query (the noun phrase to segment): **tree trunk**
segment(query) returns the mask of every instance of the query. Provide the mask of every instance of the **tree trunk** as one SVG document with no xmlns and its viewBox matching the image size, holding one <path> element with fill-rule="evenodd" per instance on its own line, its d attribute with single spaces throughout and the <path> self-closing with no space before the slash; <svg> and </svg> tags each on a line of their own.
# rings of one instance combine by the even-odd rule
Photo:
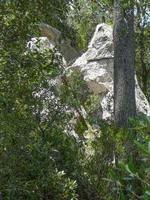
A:
<svg viewBox="0 0 150 200">
<path fill-rule="evenodd" d="M 130 6 L 125 12 L 122 5 L 121 0 L 115 0 L 114 7 L 114 17 L 115 15 L 114 24 L 114 115 L 115 123 L 120 127 L 126 127 L 128 124 L 128 119 L 134 117 L 135 117 L 136 113 L 135 92 L 135 80 L 134 61 L 135 57 L 134 46 L 134 10 L 133 5 L 130 5 Z"/>
<path fill-rule="evenodd" d="M 130 5 L 125 11 L 122 4 L 122 0 L 115 0 L 114 9 L 115 14 L 114 29 L 114 114 L 115 122 L 118 127 L 129 127 L 128 119 L 136 116 L 135 90 L 135 78 L 134 61 L 135 57 L 134 46 L 134 5 Z M 128 139 L 125 144 L 126 156 L 127 162 L 132 159 L 134 166 L 139 166 L 138 153 L 135 147 L 133 142 L 136 137 L 136 133 L 132 132 L 133 133 L 128 135 Z M 140 195 L 142 194 L 141 189 L 142 191 L 141 182 L 138 180 L 134 180 L 132 183 L 135 193 Z M 127 199 L 129 199 L 127 190 L 125 190 L 124 193 Z M 135 1 L 127 1 L 131 3 Z"/>
</svg>

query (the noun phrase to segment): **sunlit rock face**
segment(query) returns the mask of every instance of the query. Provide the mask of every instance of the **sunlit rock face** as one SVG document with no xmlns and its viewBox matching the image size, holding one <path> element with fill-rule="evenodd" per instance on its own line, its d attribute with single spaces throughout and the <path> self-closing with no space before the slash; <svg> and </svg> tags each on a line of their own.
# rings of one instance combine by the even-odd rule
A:
<svg viewBox="0 0 150 200">
<path fill-rule="evenodd" d="M 73 63 L 72 68 L 79 70 L 83 75 L 84 79 L 87 83 L 88 86 L 91 91 L 99 95 L 100 95 L 101 102 L 100 102 L 102 109 L 102 118 L 105 119 L 113 119 L 113 63 L 114 59 L 113 40 L 113 34 L 112 27 L 108 25 L 104 24 L 99 24 L 97 26 L 93 36 L 89 44 L 87 51 Z M 150 106 L 145 96 L 141 90 L 136 79 L 136 96 L 137 112 L 141 112 L 145 114 L 150 116 Z"/>
<path fill-rule="evenodd" d="M 113 63 L 114 59 L 113 40 L 113 32 L 112 27 L 106 24 L 99 24 L 96 28 L 92 38 L 89 43 L 87 51 L 80 56 L 81 57 L 76 58 L 79 53 L 74 49 L 70 46 L 69 40 L 63 41 L 60 45 L 62 50 L 61 52 L 64 60 L 64 64 L 66 68 L 66 70 L 71 68 L 73 70 L 77 70 L 81 72 L 84 80 L 85 80 L 90 91 L 100 96 L 100 101 L 99 108 L 103 109 L 99 112 L 102 119 L 113 119 Z M 50 26 L 46 26 L 46 31 L 47 35 L 42 34 L 48 37 L 33 38 L 28 43 L 28 47 L 33 50 L 36 50 L 41 52 L 47 49 L 52 49 L 57 45 L 56 43 L 58 42 L 56 38 L 59 38 L 61 33 L 55 29 Z M 150 106 L 145 96 L 141 90 L 137 80 L 135 76 L 136 82 L 136 98 L 137 112 L 140 112 L 150 116 Z M 54 41 L 52 36 L 55 32 L 60 34 L 56 34 Z M 76 59 L 74 63 L 70 65 L 68 64 L 73 62 L 74 59 Z M 43 32 L 45 29 L 45 24 L 42 28 Z M 38 40 L 38 45 L 36 44 Z"/>
<path fill-rule="evenodd" d="M 53 49 L 54 47 L 54 43 L 50 42 L 48 38 L 46 37 L 33 37 L 35 38 L 31 38 L 31 40 L 27 43 L 27 47 L 33 51 L 36 51 L 43 52 L 48 49 Z"/>
</svg>

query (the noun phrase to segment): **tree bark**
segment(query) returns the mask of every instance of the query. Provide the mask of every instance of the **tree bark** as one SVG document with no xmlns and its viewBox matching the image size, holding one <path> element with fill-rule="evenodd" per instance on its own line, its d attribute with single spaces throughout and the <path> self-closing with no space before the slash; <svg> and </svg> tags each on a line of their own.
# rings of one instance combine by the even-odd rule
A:
<svg viewBox="0 0 150 200">
<path fill-rule="evenodd" d="M 114 40 L 114 115 L 115 123 L 120 127 L 124 127 L 128 126 L 128 122 L 129 118 L 131 118 L 135 117 L 136 113 L 135 92 L 135 78 L 134 61 L 135 57 L 134 46 L 134 9 L 133 5 L 130 5 L 127 10 L 124 10 L 122 5 L 121 0 L 115 0 L 114 7 L 114 28 L 113 32 Z"/>
<path fill-rule="evenodd" d="M 136 115 L 135 87 L 135 73 L 134 66 L 135 58 L 134 35 L 134 1 L 125 0 L 127 4 L 128 2 L 128 6 L 125 11 L 122 4 L 123 0 L 115 0 L 114 7 L 115 20 L 114 21 L 114 114 L 115 122 L 118 127 L 129 127 L 129 118 L 134 118 Z M 126 142 L 124 146 L 126 153 L 126 158 L 127 162 L 132 159 L 133 164 L 138 167 L 140 166 L 138 153 L 133 142 L 136 138 L 136 132 L 132 132 L 132 134 L 126 133 L 129 134 Z M 132 181 L 132 186 L 136 195 L 142 195 L 142 191 L 141 182 L 137 180 Z M 127 199 L 129 199 L 128 192 L 125 185 L 124 193 Z"/>
</svg>

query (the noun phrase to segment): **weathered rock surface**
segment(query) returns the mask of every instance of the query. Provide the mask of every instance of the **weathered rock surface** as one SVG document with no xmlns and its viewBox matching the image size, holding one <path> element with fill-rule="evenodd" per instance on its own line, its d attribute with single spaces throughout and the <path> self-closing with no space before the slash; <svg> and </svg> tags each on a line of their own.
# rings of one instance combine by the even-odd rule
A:
<svg viewBox="0 0 150 200">
<path fill-rule="evenodd" d="M 73 63 L 72 68 L 77 69 L 83 74 L 84 79 L 87 83 L 88 86 L 90 90 L 97 94 L 101 96 L 101 101 L 100 103 L 102 107 L 102 113 L 103 111 L 102 118 L 105 119 L 109 118 L 112 119 L 113 117 L 113 60 L 114 56 L 113 45 L 113 37 L 112 30 L 111 26 L 104 24 L 99 24 L 97 26 L 93 36 L 89 44 L 87 51 Z M 136 82 L 136 98 L 137 112 L 141 112 L 149 116 L 150 116 L 150 106 L 145 96 L 141 90 L 138 84 L 136 77 L 135 76 Z"/>
<path fill-rule="evenodd" d="M 27 47 L 33 51 L 36 51 L 43 52 L 48 49 L 53 49 L 55 46 L 55 44 L 49 41 L 50 40 L 46 37 L 33 37 L 35 38 L 31 38 L 31 40 L 27 43 Z"/>
<path fill-rule="evenodd" d="M 48 38 L 50 43 L 54 44 L 52 45 L 57 45 L 59 48 L 63 56 L 68 64 L 70 64 L 75 61 L 75 59 L 81 55 L 79 50 L 72 46 L 71 44 L 71 40 L 67 38 L 62 38 L 62 35 L 60 31 L 53 27 L 47 24 L 43 23 L 39 24 L 39 27 L 41 31 L 41 35 Z"/>
<path fill-rule="evenodd" d="M 100 96 L 100 104 L 99 104 L 102 109 L 99 113 L 102 113 L 101 116 L 104 119 L 113 119 L 113 62 L 114 58 L 113 41 L 112 27 L 106 24 L 98 24 L 93 36 L 89 44 L 87 51 L 84 53 L 70 66 L 68 68 L 73 70 L 77 70 L 81 72 L 84 79 L 87 83 L 89 90 Z M 54 48 L 60 37 L 61 33 L 52 27 L 47 25 L 41 25 L 42 35 L 48 37 L 33 38 L 28 44 L 29 48 L 38 50 L 43 51 L 48 48 Z M 136 82 L 136 98 L 137 112 L 140 112 L 150 116 L 150 106 L 145 96 L 141 90 L 138 84 L 136 77 L 135 76 Z M 61 52 L 64 58 L 64 64 L 70 63 L 80 54 L 76 50 L 72 48 L 69 42 L 65 41 L 62 45 Z M 38 45 L 37 47 L 37 41 L 39 41 Z"/>
</svg>

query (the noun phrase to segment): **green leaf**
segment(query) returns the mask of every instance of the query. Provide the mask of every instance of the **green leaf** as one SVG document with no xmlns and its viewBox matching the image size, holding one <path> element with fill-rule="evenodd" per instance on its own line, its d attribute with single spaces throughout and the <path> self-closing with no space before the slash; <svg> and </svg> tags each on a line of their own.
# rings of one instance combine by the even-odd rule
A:
<svg viewBox="0 0 150 200">
<path fill-rule="evenodd" d="M 126 200 L 125 195 L 122 193 L 121 192 L 119 200 Z"/>
<path fill-rule="evenodd" d="M 149 151 L 150 147 L 150 142 L 148 142 L 148 149 L 146 149 L 146 147 L 138 142 L 136 141 L 133 142 L 137 145 L 137 146 L 139 149 L 140 150 L 147 155 L 150 156 L 150 149 Z"/>
<path fill-rule="evenodd" d="M 150 191 L 145 191 L 145 194 L 148 196 L 150 196 Z"/>
</svg>

